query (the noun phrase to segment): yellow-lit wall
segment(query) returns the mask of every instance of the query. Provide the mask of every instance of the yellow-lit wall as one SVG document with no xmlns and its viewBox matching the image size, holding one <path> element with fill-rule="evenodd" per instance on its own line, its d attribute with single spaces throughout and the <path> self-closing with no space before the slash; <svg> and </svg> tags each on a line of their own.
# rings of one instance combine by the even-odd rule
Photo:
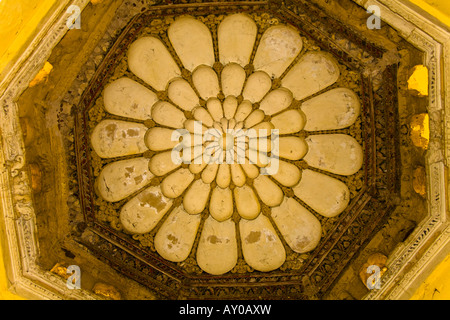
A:
<svg viewBox="0 0 450 320">
<path fill-rule="evenodd" d="M 411 298 L 411 300 L 450 300 L 450 280 L 449 276 L 450 268 L 450 254 L 439 264 L 431 274 L 420 287 L 419 287 Z"/>
<path fill-rule="evenodd" d="M 41 23 L 49 11 L 57 2 L 57 0 L 0 0 L 0 77 L 4 77 L 4 71 L 10 67 L 27 46 L 37 32 Z"/>
<path fill-rule="evenodd" d="M 3 254 L 1 246 L 0 247 L 0 300 L 22 300 L 23 298 L 12 293 L 8 290 L 8 283 L 7 277 L 5 272 Z"/>
<path fill-rule="evenodd" d="M 450 27 L 450 0 L 407 0 L 410 2 L 420 7 Z"/>
<path fill-rule="evenodd" d="M 46 16 L 49 11 L 57 2 L 57 0 L 0 0 L 0 79 L 4 76 L 5 71 L 9 69 L 27 46 L 38 30 L 40 24 Z M 417 291 L 413 299 L 450 299 L 450 280 L 447 276 L 450 272 L 450 255 L 439 265 L 430 276 Z M 420 7 L 434 16 L 442 22 L 450 26 L 450 0 L 408 0 L 412 3 Z M 8 287 L 3 258 L 2 248 L 0 245 L 0 299 L 21 299 L 21 298 L 9 292 Z"/>
</svg>

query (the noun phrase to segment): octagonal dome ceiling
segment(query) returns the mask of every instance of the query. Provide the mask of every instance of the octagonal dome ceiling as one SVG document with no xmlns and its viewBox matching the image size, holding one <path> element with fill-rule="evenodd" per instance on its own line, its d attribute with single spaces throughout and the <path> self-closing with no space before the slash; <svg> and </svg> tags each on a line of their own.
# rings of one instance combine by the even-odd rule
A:
<svg viewBox="0 0 450 320">
<path fill-rule="evenodd" d="M 213 274 L 223 274 L 232 270 L 237 264 L 239 246 L 246 263 L 257 271 L 273 271 L 286 261 L 286 252 L 273 223 L 292 251 L 298 253 L 307 253 L 317 246 L 321 237 L 321 225 L 318 219 L 299 202 L 306 204 L 323 217 L 336 217 L 347 207 L 351 194 L 346 184 L 322 172 L 348 176 L 355 174 L 362 168 L 363 150 L 357 140 L 349 135 L 333 132 L 353 125 L 360 113 L 359 99 L 353 91 L 343 86 L 324 91 L 339 79 L 338 63 L 331 56 L 320 51 L 302 52 L 302 41 L 298 31 L 289 26 L 278 24 L 265 29 L 257 48 L 253 50 L 258 28 L 251 16 L 237 13 L 224 18 L 217 26 L 218 49 L 214 49 L 211 33 L 207 26 L 199 20 L 189 16 L 178 17 L 168 28 L 168 37 L 185 70 L 184 76 L 164 44 L 154 36 L 141 37 L 131 44 L 127 54 L 129 70 L 150 88 L 125 76 L 108 84 L 103 93 L 105 116 L 92 130 L 91 143 L 94 151 L 101 159 L 117 159 L 102 168 L 96 180 L 96 192 L 105 201 L 114 203 L 134 195 L 120 207 L 119 221 L 124 232 L 145 237 L 164 219 L 153 240 L 157 253 L 168 261 L 183 262 L 190 255 L 198 232 L 202 233 L 196 251 L 196 261 L 203 271 Z M 315 98 L 304 103 L 293 101 L 306 99 L 320 92 Z M 236 230 L 238 224 L 241 242 L 238 247 Z M 110 119 L 110 114 L 128 119 Z M 219 62 L 214 59 L 214 51 L 218 52 Z M 158 99 L 158 93 L 168 98 Z M 203 219 L 203 230 L 198 229 Z M 309 130 L 306 138 L 305 127 Z"/>
<path fill-rule="evenodd" d="M 86 6 L 82 20 L 92 34 L 71 29 L 54 50 L 48 61 L 55 67 L 47 83 L 25 90 L 18 103 L 23 106 L 20 116 L 34 189 L 40 267 L 55 274 L 61 265 L 78 265 L 83 272 L 82 291 L 110 296 L 93 284 L 99 281 L 113 284 L 124 299 L 146 298 L 167 299 L 309 299 L 361 297 L 368 289 L 358 273 L 372 253 L 388 256 L 407 238 L 426 215 L 426 198 L 415 192 L 410 178 L 417 166 L 424 166 L 424 152 L 409 139 L 409 121 L 414 114 L 426 110 L 426 101 L 409 94 L 404 80 L 425 55 L 389 26 L 374 34 L 359 23 L 367 17 L 366 10 L 349 0 L 336 5 L 324 1 L 276 1 L 175 3 L 128 1 Z M 73 53 L 73 41 L 82 43 L 86 53 Z M 64 70 L 72 55 L 76 63 Z"/>
</svg>

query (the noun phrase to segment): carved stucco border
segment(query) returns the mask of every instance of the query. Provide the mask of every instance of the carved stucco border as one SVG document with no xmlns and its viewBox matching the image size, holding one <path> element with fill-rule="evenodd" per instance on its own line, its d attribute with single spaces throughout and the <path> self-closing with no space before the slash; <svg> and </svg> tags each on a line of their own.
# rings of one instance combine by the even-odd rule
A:
<svg viewBox="0 0 450 320">
<path fill-rule="evenodd" d="M 450 131 L 450 90 L 448 86 L 450 79 L 450 34 L 448 30 L 427 19 L 414 9 L 397 0 L 353 0 L 367 9 L 371 5 L 378 5 L 381 10 L 381 20 L 393 27 L 410 43 L 424 52 L 424 59 L 423 64 L 429 69 L 429 91 L 427 111 L 430 117 L 430 142 L 425 161 L 427 177 L 427 199 L 428 211 L 427 215 L 408 238 L 396 248 L 389 258 L 387 263 L 388 271 L 382 276 L 380 289 L 372 290 L 363 298 L 367 300 L 387 299 L 391 300 L 408 299 L 443 258 L 450 253 L 450 226 L 447 211 L 447 189 L 446 168 L 450 159 Z"/>
<path fill-rule="evenodd" d="M 426 159 L 428 186 L 428 215 L 409 237 L 390 255 L 388 263 L 388 272 L 383 276 L 381 289 L 369 292 L 364 299 L 401 299 L 408 298 L 434 267 L 450 250 L 450 229 L 447 217 L 447 201 L 445 171 L 450 155 L 450 131 L 445 129 L 450 126 L 450 91 L 443 84 L 450 82 L 450 36 L 448 31 L 436 26 L 411 8 L 395 0 L 353 0 L 364 7 L 374 4 L 380 6 L 382 20 L 398 30 L 402 36 L 415 46 L 425 52 L 423 64 L 428 67 L 430 78 L 428 111 L 430 116 L 431 139 Z M 83 9 L 89 0 L 65 0 L 60 2 L 31 44 L 16 62 L 4 81 L 0 83 L 0 128 L 1 132 L 0 157 L 0 179 L 1 225 L 5 240 L 4 247 L 7 272 L 12 291 L 27 298 L 36 299 L 94 299 L 93 294 L 83 290 L 69 290 L 62 279 L 48 271 L 39 268 L 36 261 L 39 251 L 38 243 L 36 239 L 36 223 L 28 174 L 25 168 L 25 151 L 19 121 L 16 101 L 49 57 L 53 48 L 62 38 L 67 31 L 66 21 L 70 14 L 65 11 L 72 3 Z"/>
<path fill-rule="evenodd" d="M 92 294 L 83 290 L 71 290 L 66 286 L 66 282 L 56 275 L 40 268 L 36 260 L 39 254 L 39 248 L 36 236 L 36 220 L 28 174 L 25 165 L 25 149 L 19 122 L 17 101 L 19 97 L 47 60 L 53 49 L 62 38 L 68 30 L 66 22 L 72 13 L 67 11 L 70 5 L 76 5 L 82 10 L 90 2 L 87 0 L 60 0 L 48 15 L 45 23 L 30 44 L 17 60 L 0 85 L 0 133 L 0 198 L 1 206 L 0 225 L 5 236 L 3 246 L 5 265 L 10 291 L 28 299 L 85 299 L 96 299 Z"/>
</svg>

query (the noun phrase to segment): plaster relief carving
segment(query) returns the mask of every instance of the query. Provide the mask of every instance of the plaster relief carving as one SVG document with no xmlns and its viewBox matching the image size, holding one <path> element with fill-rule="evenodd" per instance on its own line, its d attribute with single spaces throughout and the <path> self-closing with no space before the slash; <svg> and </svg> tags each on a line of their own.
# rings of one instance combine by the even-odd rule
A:
<svg viewBox="0 0 450 320">
<path fill-rule="evenodd" d="M 312 135 L 306 139 L 296 135 L 303 130 L 308 119 L 313 119 L 310 130 L 335 130 L 351 126 L 359 115 L 358 97 L 348 88 L 339 88 L 326 91 L 298 108 L 292 101 L 306 98 L 335 83 L 339 76 L 336 60 L 322 52 L 308 52 L 297 57 L 303 48 L 302 39 L 295 29 L 281 24 L 267 29 L 258 45 L 253 62 L 250 58 L 256 34 L 256 24 L 248 15 L 228 15 L 219 25 L 218 41 L 223 70 L 219 73 L 212 67 L 214 47 L 208 27 L 195 17 L 180 17 L 168 27 L 168 36 L 184 67 L 192 72 L 192 84 L 182 78 L 169 52 L 158 39 L 146 37 L 135 40 L 128 52 L 130 70 L 147 83 L 148 89 L 127 77 L 114 81 L 103 91 L 107 111 L 130 118 L 130 122 L 105 120 L 96 126 L 92 135 L 93 149 L 103 158 L 135 154 L 144 151 L 142 143 L 155 154 L 150 158 L 149 167 L 152 174 L 162 178 L 161 187 L 162 196 L 175 201 L 182 196 L 184 207 L 175 204 L 172 212 L 188 212 L 181 216 L 197 221 L 205 214 L 215 219 L 218 228 L 223 223 L 234 225 L 238 220 L 241 226 L 253 225 L 252 220 L 264 221 L 262 228 L 266 230 L 273 222 L 261 216 L 261 203 L 276 211 L 285 198 L 291 209 L 301 205 L 292 198 L 286 199 L 282 189 L 292 187 L 299 199 L 308 203 L 312 201 L 303 191 L 295 192 L 299 182 L 307 191 L 315 182 L 302 177 L 297 161 L 304 159 L 311 167 L 343 175 L 354 175 L 363 165 L 362 150 L 357 141 L 349 136 L 332 134 Z M 189 237 L 183 237 L 185 231 L 173 221 L 174 229 L 168 233 L 165 222 L 155 236 L 157 251 L 169 261 L 183 261 L 191 251 L 197 228 L 193 228 Z M 299 222 L 298 227 L 283 228 L 282 235 L 290 240 L 290 246 L 301 252 L 312 251 L 320 238 L 320 222 L 305 208 L 293 210 L 304 216 L 301 221 L 311 221 L 313 230 Z M 116 179 L 107 167 L 118 165 L 120 161 L 103 168 L 97 182 L 101 196 L 108 201 L 116 201 L 143 188 L 150 179 L 130 189 L 126 178 Z M 282 253 L 273 263 L 261 264 L 253 251 L 269 256 L 277 253 L 280 242 L 272 250 L 270 246 L 255 246 L 243 241 L 244 259 L 257 270 L 270 271 L 279 267 L 285 259 Z M 196 254 L 208 273 L 218 274 L 231 270 L 234 264 L 225 269 L 213 263 L 218 257 L 202 252 L 209 249 L 203 241 Z M 125 218 L 122 208 L 122 222 L 127 231 L 141 233 L 150 232 L 156 223 L 147 224 L 140 216 Z M 322 202 L 323 210 L 318 210 L 319 214 L 335 216 L 344 210 L 349 200 L 347 193 L 336 205 Z M 314 172 L 322 189 L 329 191 L 336 184 L 344 184 L 319 172 Z M 329 112 L 324 109 L 332 100 L 336 100 L 344 106 L 334 110 L 335 116 L 344 119 L 337 123 L 324 119 Z M 173 152 L 181 144 L 183 148 L 182 161 L 188 160 L 189 168 L 180 167 L 182 163 L 175 161 Z M 160 91 L 166 89 L 174 103 L 156 100 L 153 90 Z M 155 124 L 143 137 L 144 131 L 134 121 L 152 119 Z M 274 219 L 280 227 L 293 217 L 278 213 Z M 272 76 L 280 77 L 291 66 L 290 70 L 281 79 L 281 88 L 273 89 Z M 146 55 L 152 45 L 152 52 L 162 52 L 158 59 L 137 59 Z M 216 246 L 217 255 L 225 257 L 230 249 L 226 246 Z M 181 143 L 174 137 L 178 130 L 188 130 Z M 256 69 L 247 77 L 245 68 L 250 61 Z M 232 46 L 237 38 L 245 40 L 245 46 Z M 176 245 L 183 249 L 182 253 L 168 253 Z M 276 130 L 282 135 L 274 142 L 272 130 Z M 273 165 L 277 161 L 276 167 L 270 175 L 263 174 Z M 243 23 L 246 28 L 235 30 L 234 25 Z M 128 113 L 128 104 L 140 112 Z M 316 99 L 322 107 L 314 108 Z M 130 208 L 132 200 L 123 207 Z M 120 91 L 110 90 L 124 86 Z"/>
</svg>

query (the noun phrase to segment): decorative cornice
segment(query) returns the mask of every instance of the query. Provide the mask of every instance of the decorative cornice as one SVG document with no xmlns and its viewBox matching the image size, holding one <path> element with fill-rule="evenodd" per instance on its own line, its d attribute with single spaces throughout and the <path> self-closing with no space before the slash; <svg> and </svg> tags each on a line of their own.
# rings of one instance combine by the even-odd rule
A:
<svg viewBox="0 0 450 320">
<path fill-rule="evenodd" d="M 449 223 L 447 217 L 446 173 L 445 168 L 449 161 L 449 133 L 448 126 L 443 127 L 442 123 L 449 123 L 450 90 L 442 85 L 442 79 L 449 80 L 450 74 L 448 63 L 450 35 L 448 31 L 436 25 L 432 22 L 401 2 L 392 0 L 371 0 L 367 1 L 357 0 L 354 1 L 366 8 L 371 5 L 379 6 L 381 10 L 381 19 L 397 30 L 406 40 L 425 53 L 424 65 L 429 69 L 429 93 L 427 110 L 430 116 L 430 147 L 426 154 L 428 207 L 428 215 L 409 237 L 405 242 L 399 245 L 389 258 L 388 263 L 388 272 L 381 278 L 381 288 L 368 293 L 365 298 L 369 300 L 384 299 L 396 300 L 408 298 L 413 294 L 412 290 L 418 286 L 418 281 L 423 281 L 424 274 L 431 272 L 432 268 L 438 261 L 434 261 L 437 256 L 450 252 L 445 246 L 450 241 L 450 235 L 448 229 Z"/>
</svg>

